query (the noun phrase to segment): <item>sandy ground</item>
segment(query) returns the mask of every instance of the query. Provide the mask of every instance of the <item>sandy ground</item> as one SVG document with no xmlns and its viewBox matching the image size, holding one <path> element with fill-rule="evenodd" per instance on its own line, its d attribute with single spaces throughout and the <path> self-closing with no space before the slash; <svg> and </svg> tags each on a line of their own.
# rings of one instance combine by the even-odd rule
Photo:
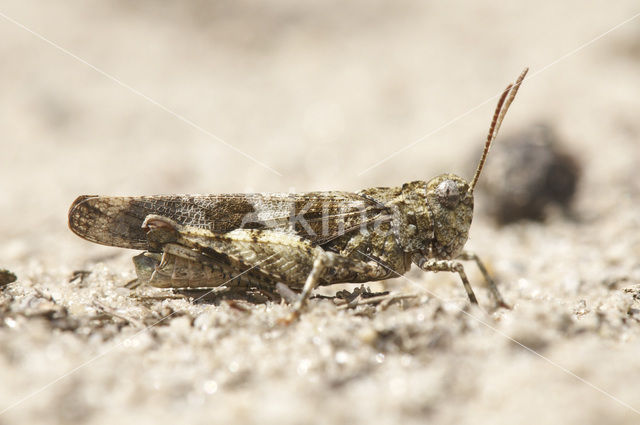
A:
<svg viewBox="0 0 640 425">
<path fill-rule="evenodd" d="M 0 266 L 16 273 L 18 280 L 0 290 L 0 424 L 27 423 L 407 423 L 640 423 L 640 399 L 640 17 L 616 27 L 640 12 L 637 1 L 599 2 L 401 2 L 191 1 L 181 3 L 108 1 L 0 2 L 0 129 Z M 428 178 L 446 170 L 470 177 L 470 157 L 482 142 L 497 95 L 526 65 L 532 70 L 502 128 L 505 136 L 542 121 L 554 127 L 565 149 L 574 152 L 584 170 L 571 217 L 551 212 L 545 223 L 523 222 L 500 228 L 483 212 L 481 192 L 468 246 L 486 260 L 513 309 L 493 311 L 479 272 L 467 267 L 484 310 L 470 308 L 456 276 L 416 272 L 387 283 L 392 290 L 420 297 L 383 308 L 337 309 L 330 300 L 316 301 L 300 321 L 286 328 L 276 323 L 290 308 L 280 304 L 193 304 L 184 300 L 140 300 L 121 286 L 133 277 L 132 251 L 93 245 L 73 235 L 66 227 L 67 207 L 80 194 L 216 193 L 254 191 L 350 190 Z M 74 270 L 91 271 L 84 279 L 69 280 Z"/>
</svg>

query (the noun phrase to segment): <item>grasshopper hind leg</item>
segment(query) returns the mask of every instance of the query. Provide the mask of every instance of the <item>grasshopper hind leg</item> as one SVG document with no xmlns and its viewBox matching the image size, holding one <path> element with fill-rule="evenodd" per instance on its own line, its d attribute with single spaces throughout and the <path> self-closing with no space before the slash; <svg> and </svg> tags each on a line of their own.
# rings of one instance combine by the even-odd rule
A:
<svg viewBox="0 0 640 425">
<path fill-rule="evenodd" d="M 232 286 L 241 286 L 246 281 L 236 282 L 234 273 L 225 269 L 219 265 L 199 262 L 198 254 L 182 247 L 167 243 L 162 253 L 144 252 L 132 258 L 136 272 L 137 278 L 127 284 L 126 288 L 133 289 L 146 285 L 160 288 L 187 289 L 198 289 L 202 288 L 210 290 Z M 234 285 L 228 285 L 233 281 Z"/>
<path fill-rule="evenodd" d="M 133 257 L 132 259 L 137 277 L 129 282 L 124 286 L 129 289 L 136 289 L 142 286 L 149 284 L 156 269 L 161 260 L 161 254 L 151 253 L 146 251 Z"/>
<path fill-rule="evenodd" d="M 280 296 L 272 291 L 267 286 L 253 285 L 245 279 L 237 279 L 232 272 L 225 272 L 209 264 L 202 264 L 192 259 L 172 254 L 175 250 L 170 247 L 161 254 L 145 252 L 133 257 L 137 278 L 124 285 L 130 289 L 135 289 L 146 285 L 166 289 L 170 289 L 175 293 L 204 302 L 214 302 L 223 298 L 241 299 L 256 303 L 262 303 L 268 301 L 280 301 Z"/>
</svg>

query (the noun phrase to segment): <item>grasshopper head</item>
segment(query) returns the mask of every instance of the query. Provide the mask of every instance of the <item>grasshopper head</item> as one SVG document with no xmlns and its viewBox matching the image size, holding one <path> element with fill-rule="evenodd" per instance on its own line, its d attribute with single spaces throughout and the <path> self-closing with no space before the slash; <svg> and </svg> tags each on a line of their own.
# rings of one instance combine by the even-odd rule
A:
<svg viewBox="0 0 640 425">
<path fill-rule="evenodd" d="M 428 258 L 443 259 L 452 259 L 458 255 L 466 242 L 473 214 L 473 193 L 469 189 L 469 183 L 454 174 L 442 174 L 428 181 L 416 181 L 404 184 L 402 188 L 401 202 L 396 217 L 396 227 L 403 230 L 397 232 L 396 237 L 399 243 L 407 253 L 415 253 Z"/>
<path fill-rule="evenodd" d="M 462 250 L 467 240 L 473 214 L 473 194 L 467 181 L 453 174 L 444 174 L 431 179 L 427 184 L 426 191 L 427 205 L 433 228 L 433 233 L 429 248 L 433 257 L 443 259 L 455 258 Z"/>
<path fill-rule="evenodd" d="M 496 137 L 505 115 L 511 104 L 528 70 L 526 67 L 514 84 L 509 84 L 500 97 L 493 116 L 483 153 L 474 175 L 470 183 L 453 174 L 444 174 L 431 179 L 426 186 L 426 196 L 429 224 L 421 227 L 432 229 L 428 240 L 425 240 L 420 248 L 426 254 L 438 259 L 449 259 L 454 258 L 460 254 L 467 240 L 473 214 L 473 192 L 477 183 L 488 154 L 491 144 Z"/>
</svg>

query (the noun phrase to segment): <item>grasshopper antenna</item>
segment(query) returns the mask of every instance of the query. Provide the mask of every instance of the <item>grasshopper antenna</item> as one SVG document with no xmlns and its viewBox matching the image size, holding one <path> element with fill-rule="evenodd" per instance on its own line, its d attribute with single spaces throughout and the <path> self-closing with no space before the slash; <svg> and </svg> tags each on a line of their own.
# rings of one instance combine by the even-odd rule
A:
<svg viewBox="0 0 640 425">
<path fill-rule="evenodd" d="M 519 88 L 529 69 L 525 68 L 519 76 L 514 84 L 509 84 L 503 92 L 499 100 L 494 113 L 481 159 L 479 163 L 469 188 L 469 193 L 472 193 L 478 181 L 481 172 L 485 163 L 491 144 L 496 138 L 501 125 L 504 118 L 519 89 Z"/>
</svg>

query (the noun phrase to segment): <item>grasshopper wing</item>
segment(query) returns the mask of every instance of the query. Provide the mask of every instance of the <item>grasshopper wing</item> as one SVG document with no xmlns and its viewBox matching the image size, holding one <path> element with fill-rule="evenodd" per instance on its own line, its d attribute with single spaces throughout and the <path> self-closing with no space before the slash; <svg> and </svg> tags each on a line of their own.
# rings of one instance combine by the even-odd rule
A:
<svg viewBox="0 0 640 425">
<path fill-rule="evenodd" d="M 237 229 L 266 229 L 296 234 L 316 244 L 321 244 L 356 229 L 370 221 L 384 219 L 388 212 L 384 204 L 367 196 L 348 192 L 331 191 L 296 194 L 285 193 L 230 194 L 216 195 L 168 195 L 131 197 L 81 196 L 74 201 L 69 210 L 69 227 L 74 233 L 89 241 L 105 245 L 134 249 L 149 250 L 150 246 L 142 224 L 147 215 L 154 214 L 169 218 L 178 224 L 192 226 L 222 234 Z"/>
</svg>

